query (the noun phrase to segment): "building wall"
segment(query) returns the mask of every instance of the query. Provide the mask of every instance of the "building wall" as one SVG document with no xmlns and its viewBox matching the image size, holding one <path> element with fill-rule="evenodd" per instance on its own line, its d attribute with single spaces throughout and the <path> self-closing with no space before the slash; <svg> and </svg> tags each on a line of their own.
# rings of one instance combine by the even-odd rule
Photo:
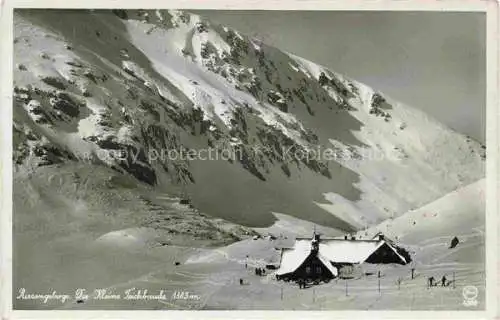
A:
<svg viewBox="0 0 500 320">
<path fill-rule="evenodd" d="M 365 262 L 369 263 L 380 264 L 388 264 L 390 263 L 405 264 L 401 259 L 388 245 L 384 243 L 380 248 L 367 258 Z"/>
<path fill-rule="evenodd" d="M 291 280 L 302 279 L 318 280 L 325 279 L 331 279 L 335 277 L 323 264 L 315 255 L 311 254 L 305 260 L 299 268 L 297 268 L 295 272 L 282 276 L 284 277 L 288 276 Z"/>
</svg>

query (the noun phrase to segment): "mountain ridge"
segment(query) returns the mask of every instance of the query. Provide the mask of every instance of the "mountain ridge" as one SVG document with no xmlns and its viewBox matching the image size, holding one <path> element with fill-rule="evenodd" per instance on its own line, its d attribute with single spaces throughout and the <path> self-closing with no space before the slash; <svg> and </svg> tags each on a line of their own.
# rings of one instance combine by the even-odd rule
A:
<svg viewBox="0 0 500 320">
<path fill-rule="evenodd" d="M 194 206 L 211 215 L 245 225 L 268 226 L 275 220 L 270 212 L 282 212 L 318 223 L 349 230 L 375 224 L 429 202 L 456 188 L 481 178 L 484 174 L 484 146 L 447 128 L 423 113 L 397 103 L 361 84 L 313 63 L 258 42 L 224 26 L 214 25 L 198 16 L 175 10 L 127 10 L 74 12 L 70 18 L 55 19 L 55 12 L 33 10 L 16 14 L 15 66 L 14 159 L 20 166 L 52 165 L 69 161 L 88 161 L 92 164 L 107 166 L 125 175 L 130 175 L 162 192 L 189 195 Z M 152 161 L 150 155 L 166 150 L 182 148 L 198 150 L 210 148 L 237 151 L 238 157 L 232 161 L 191 161 L 164 159 Z M 302 156 L 319 148 L 341 156 L 331 160 L 302 157 L 284 152 L 290 148 Z M 34 30 L 45 41 L 38 41 L 33 37 Z"/>
</svg>

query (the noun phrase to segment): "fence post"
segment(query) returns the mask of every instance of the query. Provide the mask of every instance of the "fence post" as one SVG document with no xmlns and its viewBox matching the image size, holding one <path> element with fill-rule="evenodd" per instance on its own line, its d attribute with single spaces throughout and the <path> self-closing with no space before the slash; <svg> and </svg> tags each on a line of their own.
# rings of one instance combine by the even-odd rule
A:
<svg viewBox="0 0 500 320">
<path fill-rule="evenodd" d="M 378 289 L 379 295 L 381 291 L 380 286 L 380 278 L 381 274 L 379 270 L 378 273 Z"/>
<path fill-rule="evenodd" d="M 455 271 L 453 271 L 453 289 L 455 289 Z"/>
<path fill-rule="evenodd" d="M 348 295 L 348 283 L 346 278 L 345 285 L 345 291 L 347 297 Z"/>
<path fill-rule="evenodd" d="M 283 300 L 283 287 L 280 287 L 281 291 L 281 300 Z"/>
</svg>

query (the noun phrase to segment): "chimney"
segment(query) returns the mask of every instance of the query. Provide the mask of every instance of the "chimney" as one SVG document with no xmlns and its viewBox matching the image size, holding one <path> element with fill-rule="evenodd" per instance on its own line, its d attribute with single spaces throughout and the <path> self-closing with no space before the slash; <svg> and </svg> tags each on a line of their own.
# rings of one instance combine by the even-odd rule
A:
<svg viewBox="0 0 500 320">
<path fill-rule="evenodd" d="M 380 241 L 384 240 L 384 235 L 383 234 L 379 234 L 378 236 L 379 240 Z"/>
<path fill-rule="evenodd" d="M 311 244 L 311 251 L 313 254 L 317 254 L 319 250 L 319 235 L 315 234 Z"/>
</svg>

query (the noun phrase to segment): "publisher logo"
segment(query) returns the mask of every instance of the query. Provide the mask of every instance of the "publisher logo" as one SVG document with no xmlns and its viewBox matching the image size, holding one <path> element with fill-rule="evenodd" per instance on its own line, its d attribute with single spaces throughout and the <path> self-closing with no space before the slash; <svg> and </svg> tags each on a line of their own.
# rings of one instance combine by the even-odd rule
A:
<svg viewBox="0 0 500 320">
<path fill-rule="evenodd" d="M 463 304 L 464 306 L 468 307 L 472 307 L 477 306 L 478 302 L 477 299 L 479 292 L 477 287 L 473 286 L 467 286 L 463 288 L 462 293 L 464 299 Z"/>
</svg>

